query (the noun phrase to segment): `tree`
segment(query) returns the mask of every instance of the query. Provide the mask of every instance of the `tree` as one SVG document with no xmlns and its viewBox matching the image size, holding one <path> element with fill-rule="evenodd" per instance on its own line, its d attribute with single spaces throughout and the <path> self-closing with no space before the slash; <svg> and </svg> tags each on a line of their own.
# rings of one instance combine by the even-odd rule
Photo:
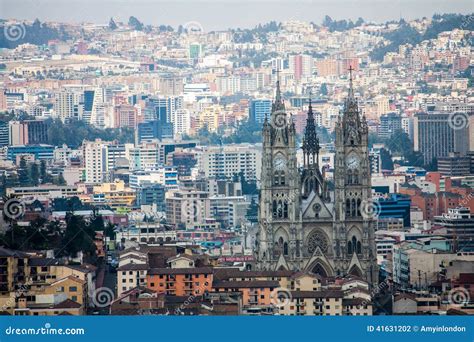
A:
<svg viewBox="0 0 474 342">
<path fill-rule="evenodd" d="M 46 183 L 50 182 L 50 177 L 48 173 L 47 172 L 47 168 L 45 160 L 41 160 L 40 165 L 40 173 L 41 183 Z"/>
<path fill-rule="evenodd" d="M 33 186 L 37 186 L 39 184 L 40 180 L 40 173 L 38 165 L 36 162 L 32 162 L 30 166 L 29 175 L 31 182 Z"/>
<path fill-rule="evenodd" d="M 381 168 L 384 170 L 393 170 L 394 168 L 394 166 L 390 152 L 383 148 L 380 150 Z"/>
<path fill-rule="evenodd" d="M 31 183 L 28 170 L 27 164 L 25 159 L 23 158 L 25 157 L 21 157 L 18 171 L 18 175 L 20 186 L 29 186 Z"/>
<path fill-rule="evenodd" d="M 138 31 L 143 31 L 144 27 L 143 23 L 140 22 L 136 17 L 132 16 L 130 16 L 128 23 L 131 27 Z"/>
<path fill-rule="evenodd" d="M 116 30 L 118 27 L 113 18 L 111 16 L 109 23 L 109 29 L 114 30 Z"/>
<path fill-rule="evenodd" d="M 328 90 L 327 85 L 326 83 L 322 83 L 320 88 L 320 92 L 321 96 L 327 96 L 328 94 Z"/>
<path fill-rule="evenodd" d="M 84 219 L 70 212 L 66 214 L 66 228 L 62 243 L 63 247 L 59 254 L 63 256 L 75 257 L 81 250 L 85 255 L 93 255 L 95 248 L 94 240 L 95 234 L 91 227 L 85 223 Z"/>
</svg>

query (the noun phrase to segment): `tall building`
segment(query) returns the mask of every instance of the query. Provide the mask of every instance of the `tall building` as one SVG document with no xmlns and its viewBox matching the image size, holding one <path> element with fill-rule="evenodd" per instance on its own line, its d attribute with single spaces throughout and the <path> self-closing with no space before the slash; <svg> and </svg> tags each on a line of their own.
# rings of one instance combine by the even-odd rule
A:
<svg viewBox="0 0 474 342">
<path fill-rule="evenodd" d="M 300 54 L 296 55 L 289 55 L 289 68 L 293 75 L 295 80 L 299 81 L 304 78 L 311 77 L 313 64 L 313 58 L 309 55 Z"/>
<path fill-rule="evenodd" d="M 48 141 L 48 136 L 47 132 L 48 128 L 47 124 L 45 120 L 26 120 L 22 121 L 9 121 L 9 144 L 13 146 L 21 145 L 38 144 L 46 144 Z"/>
<path fill-rule="evenodd" d="M 380 118 L 380 125 L 378 133 L 379 138 L 385 138 L 385 139 L 389 138 L 397 131 L 402 130 L 402 121 L 401 116 L 396 113 L 391 113 L 383 114 Z"/>
<path fill-rule="evenodd" d="M 282 269 L 307 271 L 325 276 L 352 274 L 362 277 L 373 284 L 377 282 L 378 277 L 374 236 L 374 221 L 370 214 L 371 198 L 370 170 L 368 155 L 368 130 L 365 118 L 360 116 L 358 105 L 353 93 L 351 76 L 349 95 L 345 103 L 344 113 L 339 119 L 336 128 L 334 185 L 330 184 L 319 164 L 319 154 L 320 150 L 311 103 L 308 112 L 306 126 L 303 139 L 303 166 L 300 173 L 296 159 L 296 137 L 295 126 L 286 114 L 278 83 L 271 116 L 263 125 L 263 147 L 259 220 L 259 230 L 256 244 L 259 269 L 274 270 Z"/>
<path fill-rule="evenodd" d="M 459 207 L 457 208 L 448 209 L 448 213 L 434 217 L 434 224 L 446 228 L 448 234 L 452 239 L 455 252 L 464 250 L 467 251 L 474 251 L 474 218 L 469 209 L 464 207 Z"/>
<path fill-rule="evenodd" d="M 456 113 L 438 112 L 431 112 L 429 113 L 420 113 L 415 115 L 414 128 L 414 150 L 423 153 L 424 164 L 429 164 L 436 158 L 448 156 L 452 152 L 459 152 L 461 156 L 465 156 L 469 148 L 469 125 L 466 124 L 457 126 L 453 119 Z"/>
<path fill-rule="evenodd" d="M 82 147 L 83 145 L 83 161 L 85 169 L 85 182 L 92 184 L 99 184 L 105 182 L 107 179 L 107 148 L 106 144 L 99 139 L 93 141 L 84 141 Z"/>
<path fill-rule="evenodd" d="M 451 152 L 447 157 L 441 157 L 437 159 L 438 172 L 440 172 L 444 176 L 465 176 L 471 174 L 471 156 L 461 156 L 460 153 Z"/>
<path fill-rule="evenodd" d="M 82 118 L 84 106 L 83 99 L 84 94 L 79 92 L 71 91 L 65 90 L 67 91 L 62 91 L 56 94 L 54 109 L 56 113 L 56 116 L 64 122 L 65 121 L 73 119 L 80 119 Z"/>
<path fill-rule="evenodd" d="M 265 118 L 270 116 L 271 112 L 272 101 L 269 99 L 253 99 L 250 101 L 249 110 L 249 117 L 250 121 L 254 123 L 261 124 L 264 122 Z"/>
<path fill-rule="evenodd" d="M 199 157 L 199 169 L 204 171 L 206 177 L 211 178 L 215 177 L 220 178 L 231 178 L 241 173 L 243 174 L 247 181 L 254 181 L 260 179 L 261 161 L 261 152 L 259 148 L 254 145 L 248 144 L 228 144 L 230 145 L 218 146 L 211 146 L 203 147 L 201 159 Z"/>
</svg>

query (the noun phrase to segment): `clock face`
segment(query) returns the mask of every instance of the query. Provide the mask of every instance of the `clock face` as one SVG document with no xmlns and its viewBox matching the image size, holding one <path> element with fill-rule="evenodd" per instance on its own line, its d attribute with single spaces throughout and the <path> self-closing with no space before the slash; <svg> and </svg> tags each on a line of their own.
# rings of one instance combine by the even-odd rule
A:
<svg viewBox="0 0 474 342">
<path fill-rule="evenodd" d="M 355 169 L 359 168 L 360 164 L 359 159 L 356 155 L 352 155 L 348 157 L 347 156 L 346 163 L 346 167 L 350 169 Z"/>
<path fill-rule="evenodd" d="M 284 170 L 286 167 L 286 159 L 280 156 L 279 156 L 275 158 L 274 161 L 273 165 L 276 170 Z"/>
</svg>

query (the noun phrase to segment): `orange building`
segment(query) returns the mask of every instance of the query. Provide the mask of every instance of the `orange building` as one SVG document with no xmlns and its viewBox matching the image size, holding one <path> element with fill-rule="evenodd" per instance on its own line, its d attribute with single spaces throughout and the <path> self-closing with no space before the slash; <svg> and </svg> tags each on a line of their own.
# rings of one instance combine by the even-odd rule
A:
<svg viewBox="0 0 474 342">
<path fill-rule="evenodd" d="M 213 279 L 213 271 L 211 267 L 197 267 L 195 268 L 151 268 L 147 274 L 147 287 L 152 290 L 158 293 L 164 293 L 170 295 L 182 296 L 189 295 L 198 295 L 202 294 L 206 291 L 211 291 Z"/>
<path fill-rule="evenodd" d="M 251 281 L 214 281 L 213 288 L 215 292 L 240 292 L 242 295 L 242 306 L 256 305 L 260 306 L 265 305 L 272 305 L 272 292 L 280 286 L 278 281 L 253 280 Z"/>
</svg>

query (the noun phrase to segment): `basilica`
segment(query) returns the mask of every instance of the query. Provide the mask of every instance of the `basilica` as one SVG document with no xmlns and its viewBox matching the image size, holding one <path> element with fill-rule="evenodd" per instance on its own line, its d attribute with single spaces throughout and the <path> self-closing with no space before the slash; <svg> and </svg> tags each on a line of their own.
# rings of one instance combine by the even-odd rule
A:
<svg viewBox="0 0 474 342">
<path fill-rule="evenodd" d="M 263 140 L 261 186 L 259 205 L 259 225 L 256 242 L 257 266 L 260 270 L 290 270 L 310 272 L 326 277 L 352 274 L 363 278 L 372 284 L 376 283 L 378 279 L 374 238 L 374 219 L 367 208 L 371 205 L 371 186 L 368 150 L 368 130 L 366 120 L 359 112 L 357 101 L 354 96 L 351 73 L 348 96 L 345 101 L 343 111 L 336 125 L 335 134 L 334 180 L 330 181 L 326 179 L 325 171 L 319 164 L 320 147 L 311 102 L 308 111 L 302 146 L 303 158 L 301 165 L 297 163 L 297 147 L 295 126 L 285 109 L 278 81 L 271 116 L 265 119 L 263 126 Z"/>
</svg>

